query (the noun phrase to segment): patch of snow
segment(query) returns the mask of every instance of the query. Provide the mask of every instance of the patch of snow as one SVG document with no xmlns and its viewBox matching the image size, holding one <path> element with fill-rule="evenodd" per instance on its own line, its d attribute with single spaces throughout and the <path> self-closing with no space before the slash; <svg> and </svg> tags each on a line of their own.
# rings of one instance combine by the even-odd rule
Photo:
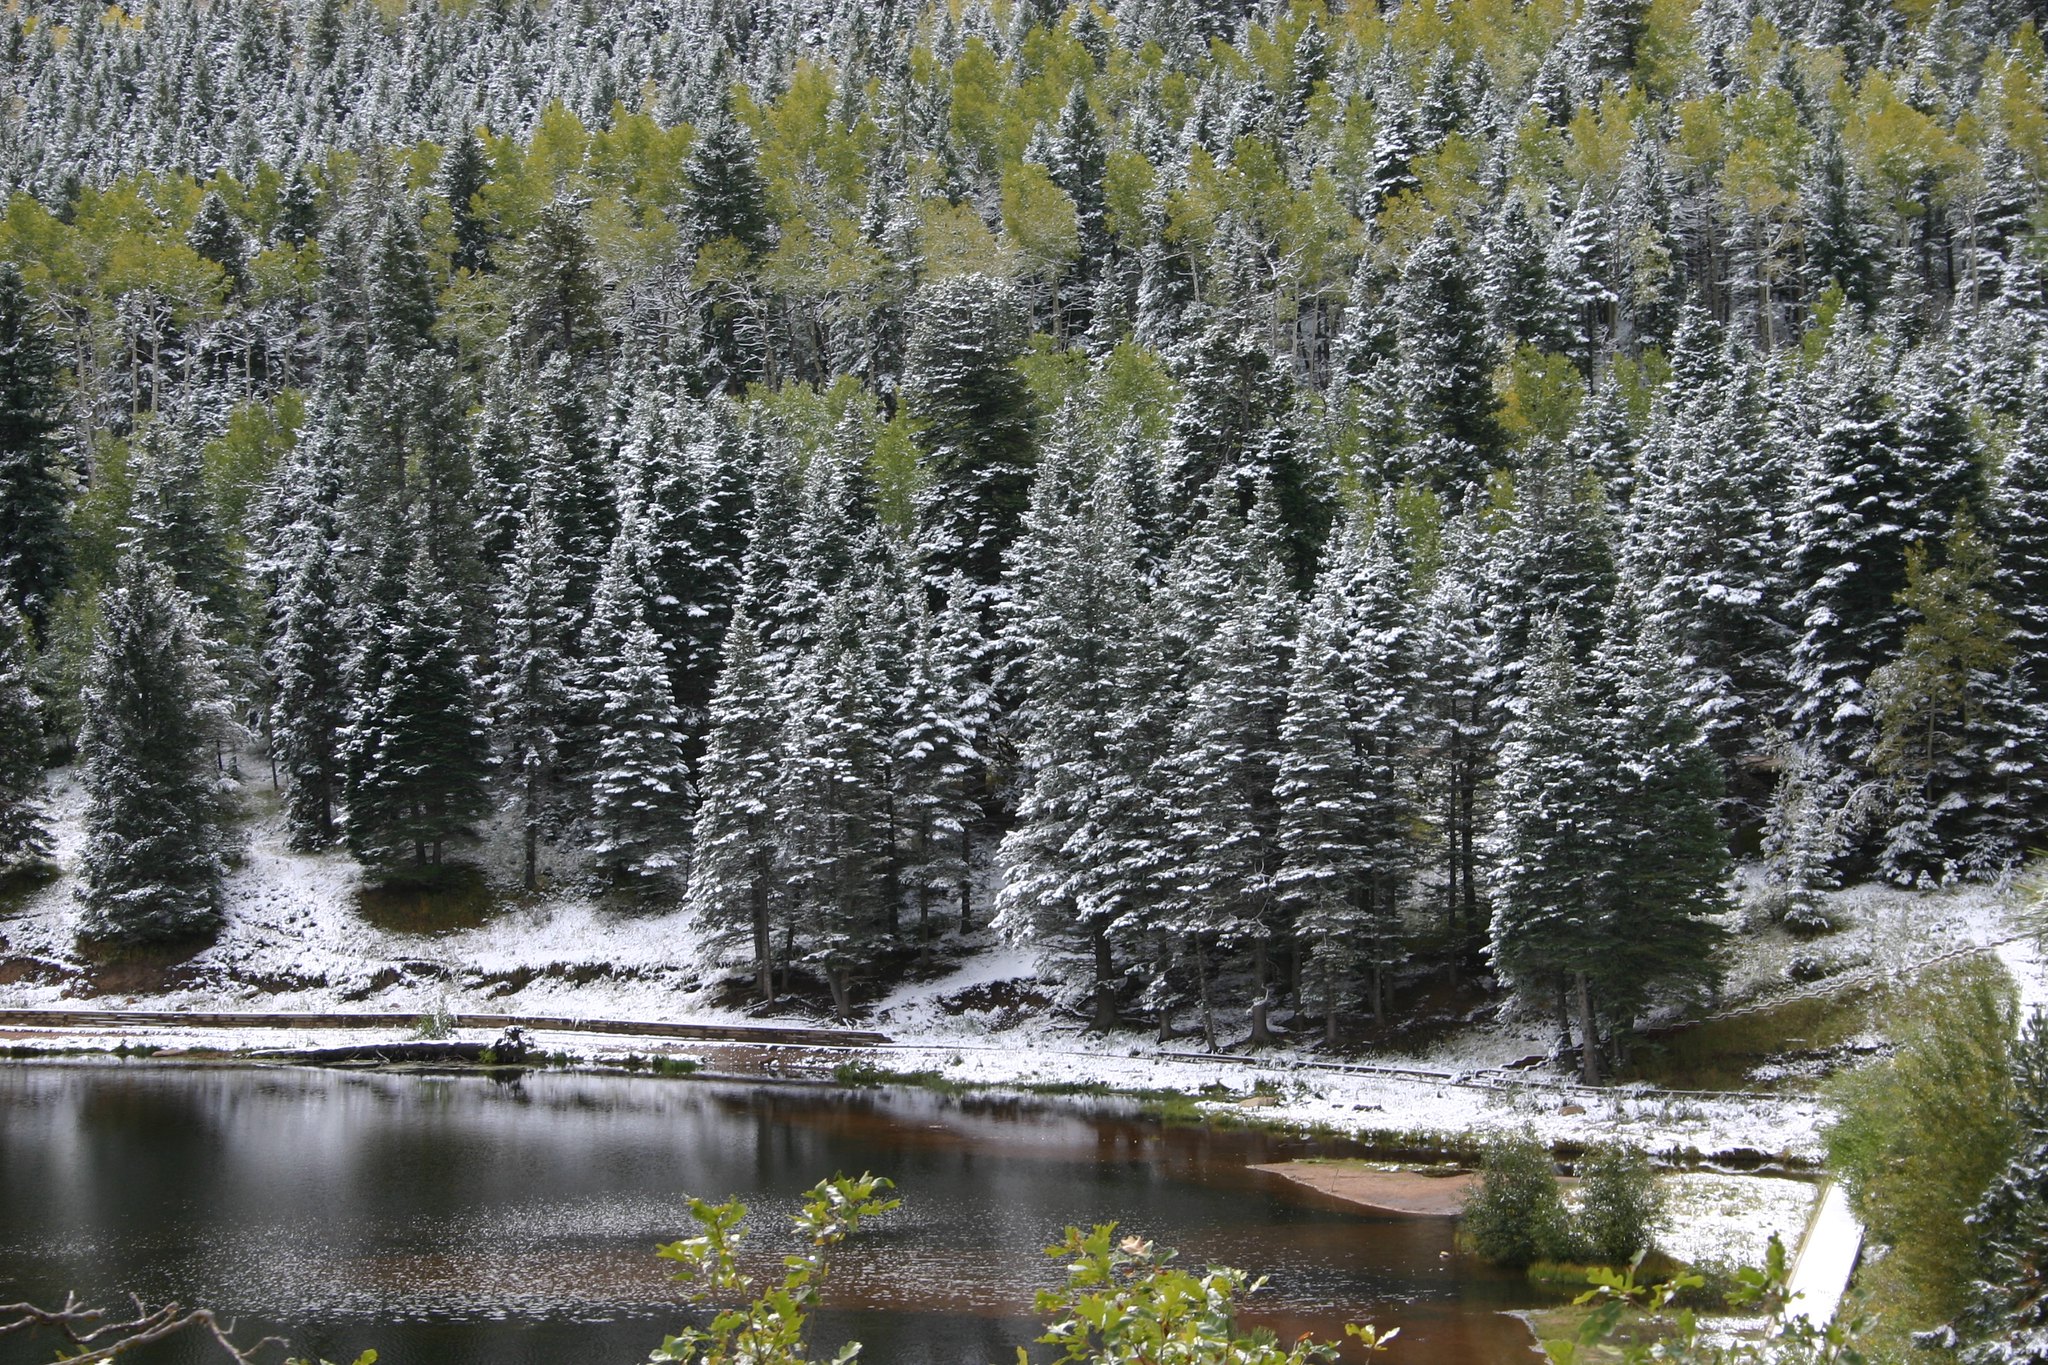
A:
<svg viewBox="0 0 2048 1365">
<path fill-rule="evenodd" d="M 1668 1197 L 1666 1227 L 1657 1240 L 1659 1249 L 1691 1265 L 1731 1267 L 1762 1265 L 1771 1236 L 1776 1235 L 1791 1254 L 1798 1250 L 1821 1190 L 1812 1182 L 1790 1178 L 1688 1171 L 1663 1177 L 1661 1184 Z"/>
</svg>

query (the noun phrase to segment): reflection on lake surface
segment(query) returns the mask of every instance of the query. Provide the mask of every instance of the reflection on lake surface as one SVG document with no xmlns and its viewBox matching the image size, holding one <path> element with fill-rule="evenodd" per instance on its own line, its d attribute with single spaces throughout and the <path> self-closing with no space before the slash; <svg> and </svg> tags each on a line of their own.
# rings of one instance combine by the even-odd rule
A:
<svg viewBox="0 0 2048 1365">
<path fill-rule="evenodd" d="M 104 1301 L 128 1290 L 241 1315 L 244 1332 L 279 1330 L 300 1350 L 343 1360 L 374 1345 L 385 1365 L 621 1365 L 642 1359 L 687 1311 L 653 1245 L 688 1233 L 685 1193 L 748 1201 L 763 1258 L 788 1249 L 782 1232 L 802 1190 L 833 1172 L 871 1170 L 896 1180 L 905 1206 L 837 1255 L 816 1340 L 861 1339 L 868 1365 L 1006 1365 L 1035 1332 L 1030 1295 L 1060 1277 L 1042 1251 L 1066 1225 L 1114 1220 L 1200 1263 L 1233 1263 L 1272 1277 L 1252 1316 L 1289 1333 L 1365 1321 L 1404 1329 L 1384 1365 L 1500 1365 L 1528 1358 L 1527 1331 L 1498 1310 L 1528 1302 L 1522 1281 L 1457 1255 L 1448 1221 L 1361 1218 L 1245 1166 L 1308 1153 L 1307 1144 L 1268 1136 L 1157 1127 L 1110 1103 L 1089 1105 L 704 1081 L 671 1081 L 534 1073 L 514 1085 L 482 1078 L 273 1069 L 40 1063 L 0 1067 L 0 1297 L 55 1301 L 69 1288 Z M 166 1365 L 210 1359 L 195 1346 L 132 1359 Z M 0 1338 L 0 1365 L 51 1358 Z"/>
</svg>

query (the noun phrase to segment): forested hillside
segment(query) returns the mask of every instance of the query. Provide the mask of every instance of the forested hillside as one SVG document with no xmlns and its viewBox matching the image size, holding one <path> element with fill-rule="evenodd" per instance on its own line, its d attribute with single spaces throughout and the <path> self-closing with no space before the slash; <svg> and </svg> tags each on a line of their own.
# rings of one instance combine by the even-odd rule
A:
<svg viewBox="0 0 2048 1365">
<path fill-rule="evenodd" d="M 1789 924 L 1821 930 L 1818 892 L 1866 876 L 1912 885 L 2006 873 L 2048 813 L 2047 119 L 2040 0 L 1484 0 L 1048 3 L 177 0 L 130 9 L 24 1 L 1 17 L 0 575 L 11 617 L 0 668 L 0 859 L 29 865 L 45 850 L 44 763 L 76 762 L 87 799 L 79 932 L 101 943 L 210 934 L 243 792 L 277 782 L 295 847 L 343 846 L 386 879 L 446 879 L 480 831 L 519 842 L 526 886 L 590 877 L 623 913 L 677 914 L 678 935 L 719 937 L 765 998 L 801 986 L 850 1009 L 892 963 L 987 922 L 1042 949 L 1076 1008 L 1100 1024 L 1273 1002 L 1327 1033 L 1398 1019 L 1417 963 L 1488 963 L 1524 1004 L 1611 1042 L 1657 1005 L 1712 992 L 1734 858 L 1761 856 Z"/>
</svg>

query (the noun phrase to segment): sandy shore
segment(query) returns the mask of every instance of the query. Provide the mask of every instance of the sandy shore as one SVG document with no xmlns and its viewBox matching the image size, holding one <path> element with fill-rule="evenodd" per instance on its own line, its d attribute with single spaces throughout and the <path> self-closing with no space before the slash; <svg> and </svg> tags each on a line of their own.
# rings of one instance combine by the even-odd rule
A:
<svg viewBox="0 0 2048 1365">
<path fill-rule="evenodd" d="M 1456 1217 L 1480 1178 L 1471 1172 L 1437 1174 L 1412 1170 L 1385 1169 L 1357 1163 L 1314 1161 L 1297 1161 L 1256 1165 L 1252 1169 L 1268 1172 L 1369 1212 L 1422 1217 Z"/>
</svg>

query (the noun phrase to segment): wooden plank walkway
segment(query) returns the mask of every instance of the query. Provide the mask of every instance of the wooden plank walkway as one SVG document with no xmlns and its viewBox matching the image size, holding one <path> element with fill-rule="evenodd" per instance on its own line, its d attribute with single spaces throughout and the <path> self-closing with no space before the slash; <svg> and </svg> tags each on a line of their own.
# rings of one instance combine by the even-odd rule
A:
<svg viewBox="0 0 2048 1365">
<path fill-rule="evenodd" d="M 146 1028 L 385 1029 L 411 1030 L 420 1017 L 417 1013 L 381 1012 L 277 1013 L 114 1009 L 50 1009 L 0 1010 L 0 1029 L 93 1030 Z M 453 1021 L 458 1028 L 501 1029 L 518 1024 L 531 1031 L 586 1033 L 716 1043 L 818 1047 L 875 1047 L 890 1044 L 889 1036 L 875 1031 L 811 1026 L 746 1025 L 578 1018 L 562 1016 L 493 1014 L 461 1014 Z"/>
</svg>

